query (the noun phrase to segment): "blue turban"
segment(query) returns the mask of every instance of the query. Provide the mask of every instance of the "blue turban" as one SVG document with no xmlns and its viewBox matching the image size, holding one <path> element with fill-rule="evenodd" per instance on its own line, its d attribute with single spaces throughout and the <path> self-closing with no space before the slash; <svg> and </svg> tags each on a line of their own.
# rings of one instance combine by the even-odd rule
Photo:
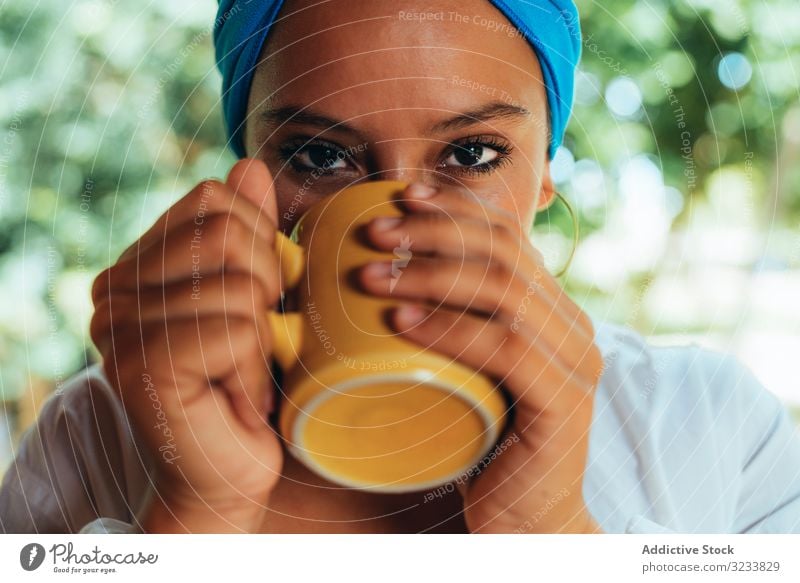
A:
<svg viewBox="0 0 800 583">
<path fill-rule="evenodd" d="M 576 7 L 572 0 L 490 0 L 507 18 L 529 42 L 539 59 L 547 94 L 551 133 L 549 155 L 551 159 L 561 143 L 572 109 L 574 86 L 574 72 L 581 53 L 581 35 Z M 222 91 L 223 111 L 231 148 L 240 158 L 245 156 L 243 133 L 251 84 L 260 53 L 270 28 L 283 4 L 283 0 L 219 0 L 218 14 L 214 24 L 214 39 L 217 64 L 222 76 Z"/>
</svg>

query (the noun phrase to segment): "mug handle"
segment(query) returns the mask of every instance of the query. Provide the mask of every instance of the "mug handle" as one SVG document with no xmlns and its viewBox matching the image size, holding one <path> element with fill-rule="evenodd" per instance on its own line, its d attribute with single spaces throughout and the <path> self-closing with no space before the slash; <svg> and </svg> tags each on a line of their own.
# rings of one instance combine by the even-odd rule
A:
<svg viewBox="0 0 800 583">
<path fill-rule="evenodd" d="M 302 328 L 302 315 L 296 312 L 280 313 L 270 310 L 267 314 L 273 338 L 273 356 L 284 372 L 295 364 L 299 357 L 298 350 L 301 342 Z M 291 289 L 299 283 L 305 268 L 305 250 L 281 232 L 277 230 L 274 244 L 274 248 L 279 262 L 282 281 L 284 289 Z"/>
</svg>

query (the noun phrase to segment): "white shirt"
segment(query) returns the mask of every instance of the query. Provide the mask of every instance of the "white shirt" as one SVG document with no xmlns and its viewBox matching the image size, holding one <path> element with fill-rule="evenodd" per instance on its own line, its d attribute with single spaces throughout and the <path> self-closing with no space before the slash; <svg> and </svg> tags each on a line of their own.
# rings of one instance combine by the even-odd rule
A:
<svg viewBox="0 0 800 583">
<path fill-rule="evenodd" d="M 649 346 L 640 335 L 626 328 L 596 322 L 596 341 L 607 363 L 596 393 L 588 464 L 582 493 L 590 511 L 606 532 L 652 533 L 669 532 L 704 533 L 736 533 L 751 532 L 800 533 L 800 439 L 791 418 L 776 397 L 764 389 L 748 369 L 735 358 L 695 346 L 670 348 Z M 26 434 L 0 489 L 0 530 L 7 532 L 124 532 L 145 501 L 154 467 L 148 453 L 134 435 L 115 394 L 97 364 L 78 374 L 46 403 L 35 427 Z"/>
</svg>

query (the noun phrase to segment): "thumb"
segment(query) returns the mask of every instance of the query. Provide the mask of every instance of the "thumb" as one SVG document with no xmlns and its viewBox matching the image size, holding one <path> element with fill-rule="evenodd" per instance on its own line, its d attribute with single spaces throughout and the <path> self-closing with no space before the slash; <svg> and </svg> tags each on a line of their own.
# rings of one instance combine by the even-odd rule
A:
<svg viewBox="0 0 800 583">
<path fill-rule="evenodd" d="M 278 218 L 277 199 L 273 179 L 265 163 L 261 160 L 250 158 L 245 158 L 238 161 L 232 168 L 227 177 L 226 184 L 238 194 L 244 197 L 255 205 L 272 220 L 275 225 L 279 224 Z"/>
</svg>

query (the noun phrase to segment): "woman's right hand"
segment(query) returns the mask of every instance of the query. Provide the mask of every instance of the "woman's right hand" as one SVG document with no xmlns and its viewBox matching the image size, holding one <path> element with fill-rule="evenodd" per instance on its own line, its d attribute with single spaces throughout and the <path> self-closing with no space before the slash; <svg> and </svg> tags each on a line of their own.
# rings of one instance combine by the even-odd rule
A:
<svg viewBox="0 0 800 583">
<path fill-rule="evenodd" d="M 280 477 L 283 455 L 277 435 L 265 420 L 273 405 L 274 389 L 270 368 L 272 348 L 267 312 L 275 307 L 280 295 L 279 263 L 273 248 L 277 222 L 277 208 L 272 178 L 263 162 L 243 159 L 233 167 L 226 182 L 203 181 L 174 205 L 109 268 L 99 274 L 91 290 L 95 309 L 91 324 L 91 335 L 102 356 L 104 371 L 116 390 L 137 433 L 143 438 L 156 463 L 156 488 L 142 520 L 146 532 L 193 532 L 254 531 L 260 527 L 270 493 Z"/>
</svg>

